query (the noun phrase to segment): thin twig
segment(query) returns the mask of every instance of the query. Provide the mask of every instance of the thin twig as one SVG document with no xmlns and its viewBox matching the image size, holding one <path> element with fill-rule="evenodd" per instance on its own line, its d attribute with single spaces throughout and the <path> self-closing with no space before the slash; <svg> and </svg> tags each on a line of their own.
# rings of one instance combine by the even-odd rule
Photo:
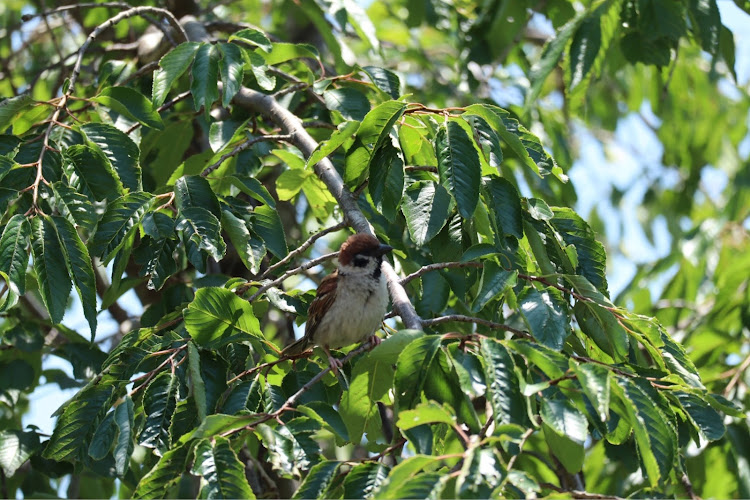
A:
<svg viewBox="0 0 750 500">
<path fill-rule="evenodd" d="M 508 462 L 506 469 L 506 471 L 510 471 L 518 457 L 523 451 L 523 447 L 526 442 L 536 429 L 533 425 L 522 434 L 521 439 L 519 443 L 519 452 L 511 457 Z"/>
<path fill-rule="evenodd" d="M 446 315 L 435 318 L 422 320 L 422 326 L 430 326 L 450 322 L 464 322 L 477 324 L 489 327 L 490 328 L 504 330 L 531 340 L 532 336 L 526 332 L 514 328 L 504 324 L 498 323 L 480 318 L 457 314 L 452 315 Z"/>
<path fill-rule="evenodd" d="M 248 139 L 238 145 L 229 152 L 224 154 L 215 162 L 204 169 L 200 175 L 205 177 L 215 170 L 226 160 L 237 155 L 255 144 L 260 142 L 275 141 L 291 141 L 292 137 L 292 134 L 284 134 L 280 135 L 264 135 L 250 139 Z"/>
<path fill-rule="evenodd" d="M 418 270 L 400 279 L 400 283 L 403 285 L 425 274 L 435 270 L 450 268 L 460 268 L 471 267 L 480 268 L 484 266 L 481 262 L 446 262 L 436 263 L 424 266 Z"/>
<path fill-rule="evenodd" d="M 346 227 L 346 223 L 342 221 L 335 225 L 324 229 L 312 235 L 296 249 L 290 252 L 280 261 L 268 267 L 264 273 L 260 276 L 261 280 L 265 278 L 270 274 L 274 272 L 279 268 L 285 265 L 297 256 L 306 250 L 317 240 L 330 233 L 338 231 Z"/>
<path fill-rule="evenodd" d="M 263 285 L 252 295 L 247 299 L 250 303 L 263 293 L 269 289 L 279 285 L 288 278 L 294 275 L 298 274 L 319 264 L 338 256 L 338 252 L 333 252 L 311 260 L 298 267 L 288 271 L 278 278 Z M 244 284 L 236 289 L 235 293 L 239 295 L 243 294 L 252 284 Z"/>
<path fill-rule="evenodd" d="M 434 173 L 438 173 L 438 171 L 437 167 L 431 166 L 405 166 L 404 169 L 407 172 L 421 171 L 425 171 Z"/>
<path fill-rule="evenodd" d="M 738 382 L 740 378 L 748 367 L 750 366 L 750 355 L 748 355 L 736 369 L 736 370 L 723 392 L 724 396 L 726 397 L 730 394 L 734 387 Z"/>
</svg>

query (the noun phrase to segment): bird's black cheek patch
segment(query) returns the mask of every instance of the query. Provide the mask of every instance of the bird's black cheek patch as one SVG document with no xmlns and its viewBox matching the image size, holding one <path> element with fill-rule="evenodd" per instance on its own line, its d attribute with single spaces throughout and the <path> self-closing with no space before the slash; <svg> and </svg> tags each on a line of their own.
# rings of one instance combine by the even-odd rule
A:
<svg viewBox="0 0 750 500">
<path fill-rule="evenodd" d="M 382 273 L 380 264 L 379 266 L 378 264 L 373 271 L 372 275 L 373 279 L 379 279 Z"/>
</svg>

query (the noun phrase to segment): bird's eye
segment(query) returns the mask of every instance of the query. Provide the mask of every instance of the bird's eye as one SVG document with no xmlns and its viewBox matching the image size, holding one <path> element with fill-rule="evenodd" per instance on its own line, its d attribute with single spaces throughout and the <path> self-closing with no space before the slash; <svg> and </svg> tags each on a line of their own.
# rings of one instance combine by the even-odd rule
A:
<svg viewBox="0 0 750 500">
<path fill-rule="evenodd" d="M 356 267 L 364 267 L 368 264 L 368 259 L 365 257 L 360 256 L 356 256 L 355 258 L 354 256 L 353 262 Z"/>
</svg>

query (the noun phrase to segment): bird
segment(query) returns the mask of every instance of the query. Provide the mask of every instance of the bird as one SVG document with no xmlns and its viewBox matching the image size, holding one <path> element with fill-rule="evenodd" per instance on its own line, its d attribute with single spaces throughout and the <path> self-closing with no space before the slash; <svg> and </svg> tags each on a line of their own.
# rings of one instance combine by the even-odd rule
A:
<svg viewBox="0 0 750 500">
<path fill-rule="evenodd" d="M 337 269 L 322 280 L 317 289 L 316 295 L 309 307 L 304 336 L 280 351 L 282 356 L 291 356 L 302 353 L 310 347 L 316 345 L 322 347 L 326 354 L 332 370 L 336 375 L 342 363 L 332 356 L 330 349 L 336 349 L 367 340 L 376 346 L 381 340 L 374 334 L 381 324 L 388 305 L 388 289 L 381 268 L 384 255 L 392 251 L 393 247 L 383 244 L 374 236 L 364 233 L 358 233 L 347 238 L 340 248 Z"/>
</svg>

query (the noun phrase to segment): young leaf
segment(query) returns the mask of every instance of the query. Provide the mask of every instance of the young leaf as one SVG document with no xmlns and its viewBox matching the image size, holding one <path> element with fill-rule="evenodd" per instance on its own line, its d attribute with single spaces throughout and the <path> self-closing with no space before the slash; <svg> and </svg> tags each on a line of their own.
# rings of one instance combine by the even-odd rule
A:
<svg viewBox="0 0 750 500">
<path fill-rule="evenodd" d="M 314 165 L 327 156 L 334 152 L 343 144 L 358 130 L 359 124 L 357 121 L 344 121 L 338 125 L 337 129 L 331 135 L 329 139 L 320 142 L 306 162 L 306 168 Z"/>
<path fill-rule="evenodd" d="M 90 193 L 98 202 L 107 199 L 115 199 L 124 193 L 123 185 L 109 160 L 99 148 L 85 145 L 74 145 L 64 150 L 64 157 L 73 167 L 78 177 L 78 181 L 86 193 Z"/>
<path fill-rule="evenodd" d="M 92 254 L 101 258 L 104 264 L 108 263 L 122 246 L 128 235 L 138 227 L 152 201 L 152 197 L 149 193 L 141 192 L 134 192 L 119 198 L 110 203 L 98 225 L 90 246 Z"/>
<path fill-rule="evenodd" d="M 219 65 L 220 53 L 218 47 L 209 43 L 203 43 L 197 50 L 193 64 L 192 73 L 191 91 L 194 103 L 194 109 L 198 112 L 204 105 L 207 113 L 212 105 L 218 98 L 218 87 Z"/>
<path fill-rule="evenodd" d="M 243 465 L 238 459 L 228 440 L 223 437 L 217 436 L 210 440 L 200 440 L 195 449 L 195 462 L 191 470 L 192 474 L 202 476 L 204 481 L 199 495 L 203 498 L 230 499 L 237 498 L 254 499 L 255 496 L 246 479 Z"/>
<path fill-rule="evenodd" d="M 406 219 L 407 226 L 413 242 L 418 246 L 422 246 L 436 236 L 447 222 L 452 206 L 452 200 L 449 194 L 443 186 L 431 181 L 418 181 L 408 187 L 403 198 L 402 210 Z"/>
<path fill-rule="evenodd" d="M 396 426 L 403 430 L 408 430 L 419 425 L 437 423 L 444 423 L 450 426 L 456 425 L 456 417 L 451 410 L 432 401 L 418 404 L 414 409 L 399 412 L 398 419 Z"/>
<path fill-rule="evenodd" d="M 68 264 L 54 224 L 49 217 L 42 216 L 31 219 L 31 240 L 34 259 L 34 268 L 36 272 L 42 298 L 53 323 L 59 323 L 63 318 L 72 284 L 67 270 Z"/>
<path fill-rule="evenodd" d="M 111 125 L 102 123 L 87 123 L 81 126 L 81 132 L 85 134 L 88 139 L 100 149 L 110 162 L 124 187 L 132 191 L 140 191 L 142 187 L 142 174 L 139 162 L 139 148 L 128 135 Z"/>
<path fill-rule="evenodd" d="M 438 130 L 435 142 L 436 155 L 438 160 L 438 168 L 441 183 L 456 200 L 459 212 L 464 219 L 471 219 L 478 202 L 481 177 L 481 165 L 475 148 L 470 138 L 461 126 L 456 121 L 449 121 L 447 126 L 443 126 Z"/>
<path fill-rule="evenodd" d="M 66 218 L 59 216 L 51 216 L 51 220 L 55 226 L 64 254 L 69 274 L 72 279 L 81 301 L 84 315 L 91 329 L 91 342 L 95 338 L 97 323 L 97 303 L 96 284 L 93 266 L 88 250 L 81 240 L 73 225 Z"/>
<path fill-rule="evenodd" d="M 138 122 L 144 126 L 156 129 L 162 129 L 164 125 L 158 112 L 153 108 L 153 104 L 146 97 L 136 90 L 131 87 L 108 87 L 101 90 L 99 94 L 91 99 L 93 101 L 103 105 L 116 112 L 130 119 Z"/>
<path fill-rule="evenodd" d="M 217 45 L 222 57 L 219 66 L 222 81 L 224 85 L 223 89 L 222 104 L 225 108 L 229 105 L 233 97 L 239 90 L 242 84 L 243 76 L 243 59 L 241 50 L 238 46 L 230 43 L 219 43 Z"/>
<path fill-rule="evenodd" d="M 217 348 L 231 342 L 240 342 L 262 337 L 259 323 L 250 304 L 236 296 L 233 292 L 224 288 L 206 287 L 198 290 L 192 303 L 185 309 L 184 314 L 185 325 L 190 335 L 197 344 L 205 348 Z"/>
<path fill-rule="evenodd" d="M 152 102 L 155 107 L 161 106 L 164 102 L 172 85 L 187 69 L 191 63 L 200 44 L 193 42 L 185 42 L 176 47 L 161 58 L 159 62 L 160 67 L 154 74 L 152 88 Z"/>
</svg>

